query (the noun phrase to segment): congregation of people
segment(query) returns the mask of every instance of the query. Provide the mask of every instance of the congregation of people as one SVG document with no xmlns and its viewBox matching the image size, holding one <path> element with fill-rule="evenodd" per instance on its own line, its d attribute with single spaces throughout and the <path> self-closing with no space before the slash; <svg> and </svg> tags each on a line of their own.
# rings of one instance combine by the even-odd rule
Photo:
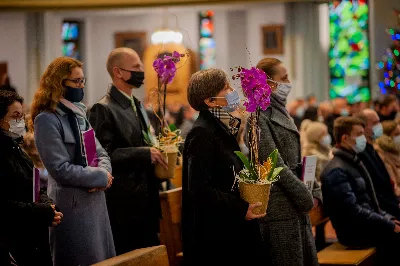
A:
<svg viewBox="0 0 400 266">
<path fill-rule="evenodd" d="M 256 66 L 267 74 L 267 82 L 272 90 L 269 107 L 260 113 L 260 158 L 265 158 L 276 148 L 279 152 L 277 166 L 284 167 L 277 182 L 272 185 L 266 213 L 257 214 L 253 211 L 262 203 L 247 203 L 241 197 L 234 177 L 244 166 L 234 152 L 241 151 L 248 156 L 247 120 L 238 91 L 233 88 L 226 73 L 219 69 L 201 70 L 192 75 L 187 91 L 189 105 L 168 105 L 167 121 L 179 128 L 185 141 L 180 150 L 184 160 L 176 162 L 182 164 L 182 234 L 184 265 L 252 265 L 305 266 L 319 265 L 309 212 L 322 205 L 331 221 L 339 242 L 353 248 L 377 247 L 377 265 L 387 265 L 396 260 L 400 244 L 400 122 L 399 98 L 392 94 L 373 102 L 348 103 L 344 97 L 318 103 L 314 95 L 288 102 L 289 95 L 293 88 L 284 63 L 275 58 L 264 58 Z M 27 103 L 7 81 L 0 88 L 0 163 L 3 188 L 0 198 L 5 209 L 0 232 L 0 265 L 42 265 L 67 266 L 90 265 L 137 249 L 159 245 L 161 211 L 159 191 L 173 187 L 172 183 L 158 180 L 153 171 L 157 163 L 167 170 L 168 164 L 162 153 L 144 140 L 143 132 L 150 128 L 153 135 L 160 133 L 159 121 L 149 103 L 140 101 L 135 95 L 146 77 L 141 59 L 133 49 L 117 48 L 110 52 L 105 67 L 113 83 L 104 85 L 105 96 L 89 108 L 83 102 L 86 82 L 82 62 L 69 57 L 60 57 L 53 60 L 42 75 L 32 103 Z M 317 156 L 314 186 L 310 191 L 301 179 L 303 156 Z M 81 133 L 92 129 L 95 133 L 96 164 L 87 161 Z M 40 197 L 35 203 L 32 197 L 34 167 L 40 172 Z"/>
</svg>

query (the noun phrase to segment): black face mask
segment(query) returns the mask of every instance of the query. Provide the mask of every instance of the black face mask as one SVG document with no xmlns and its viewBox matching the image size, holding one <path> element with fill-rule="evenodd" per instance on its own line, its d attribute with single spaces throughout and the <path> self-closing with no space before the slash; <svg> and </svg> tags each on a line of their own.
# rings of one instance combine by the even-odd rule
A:
<svg viewBox="0 0 400 266">
<path fill-rule="evenodd" d="M 72 102 L 80 102 L 82 101 L 84 97 L 84 93 L 83 88 L 74 88 L 69 86 L 65 86 L 65 94 L 64 98 L 69 101 Z"/>
<path fill-rule="evenodd" d="M 138 88 L 143 84 L 144 78 L 144 72 L 140 71 L 128 71 L 131 72 L 131 78 L 125 81 L 126 82 L 131 85 L 137 88 Z"/>
</svg>

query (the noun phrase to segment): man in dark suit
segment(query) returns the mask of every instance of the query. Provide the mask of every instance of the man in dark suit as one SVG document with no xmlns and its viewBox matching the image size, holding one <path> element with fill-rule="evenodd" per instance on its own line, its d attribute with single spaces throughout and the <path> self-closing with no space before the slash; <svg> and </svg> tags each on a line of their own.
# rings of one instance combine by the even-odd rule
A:
<svg viewBox="0 0 400 266">
<path fill-rule="evenodd" d="M 365 130 L 365 134 L 367 141 L 367 143 L 365 151 L 359 154 L 359 158 L 361 159 L 369 173 L 373 182 L 377 198 L 382 209 L 394 216 L 400 221 L 400 213 L 399 202 L 395 194 L 390 180 L 390 176 L 382 160 L 374 148 L 374 141 L 383 134 L 383 131 L 378 114 L 373 109 L 364 109 L 358 116 L 366 125 Z"/>
<path fill-rule="evenodd" d="M 110 54 L 107 61 L 107 69 L 112 79 L 112 86 L 106 95 L 91 108 L 89 119 L 96 133 L 96 136 L 110 156 L 115 179 L 112 188 L 107 191 L 107 202 L 117 255 L 125 253 L 135 249 L 158 245 L 159 220 L 161 216 L 161 212 L 159 200 L 159 183 L 154 174 L 153 164 L 161 164 L 164 168 L 168 168 L 166 162 L 159 150 L 149 146 L 144 140 L 143 131 L 148 131 L 149 123 L 144 107 L 132 94 L 134 89 L 142 86 L 144 78 L 143 65 L 137 53 L 130 48 L 116 48 Z"/>
</svg>

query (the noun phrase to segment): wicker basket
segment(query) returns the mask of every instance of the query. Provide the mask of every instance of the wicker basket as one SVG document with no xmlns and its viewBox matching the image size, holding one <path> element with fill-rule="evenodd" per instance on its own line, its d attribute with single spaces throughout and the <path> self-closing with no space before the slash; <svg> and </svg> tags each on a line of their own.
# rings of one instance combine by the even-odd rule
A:
<svg viewBox="0 0 400 266">
<path fill-rule="evenodd" d="M 163 153 L 164 158 L 167 160 L 168 168 L 168 169 L 163 168 L 160 164 L 156 164 L 155 167 L 155 176 L 162 180 L 166 180 L 174 178 L 175 174 L 175 170 L 177 162 L 178 157 L 178 153 L 177 151 L 175 152 L 171 152 Z"/>
<path fill-rule="evenodd" d="M 262 204 L 262 206 L 255 208 L 253 212 L 255 214 L 261 214 L 266 213 L 267 208 L 269 199 L 271 184 L 250 184 L 242 182 L 239 182 L 239 189 L 242 200 L 243 199 L 249 203 L 251 204 L 259 202 L 263 203 Z"/>
</svg>

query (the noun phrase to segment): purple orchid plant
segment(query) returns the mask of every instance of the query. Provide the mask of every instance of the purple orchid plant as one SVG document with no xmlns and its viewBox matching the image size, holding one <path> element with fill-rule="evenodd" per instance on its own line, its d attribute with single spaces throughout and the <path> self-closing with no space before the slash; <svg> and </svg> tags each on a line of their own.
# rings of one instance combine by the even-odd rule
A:
<svg viewBox="0 0 400 266">
<path fill-rule="evenodd" d="M 266 110 L 270 104 L 271 87 L 268 85 L 266 73 L 260 69 L 253 67 L 249 69 L 238 67 L 238 74 L 233 76 L 233 79 L 239 78 L 241 83 L 241 87 L 246 98 L 244 105 L 247 111 L 252 113 L 257 111 L 257 109 Z"/>
<path fill-rule="evenodd" d="M 183 55 L 175 51 L 174 51 L 171 56 L 165 55 L 161 58 L 156 59 L 153 63 L 153 67 L 157 74 L 161 84 L 170 84 L 173 80 L 175 76 L 176 72 L 176 62 L 177 64 L 184 55 Z"/>
<path fill-rule="evenodd" d="M 265 111 L 270 104 L 271 87 L 267 84 L 267 76 L 265 72 L 255 67 L 249 69 L 238 67 L 237 68 L 238 73 L 232 76 L 233 80 L 239 79 L 246 99 L 244 105 L 250 114 L 248 121 L 249 125 L 248 137 L 249 141 L 249 145 L 250 161 L 245 155 L 239 151 L 234 153 L 243 161 L 245 167 L 246 168 L 239 172 L 239 178 L 240 182 L 261 184 L 272 183 L 276 181 L 280 172 L 284 168 L 276 167 L 278 152 L 276 149 L 266 158 L 263 160 L 259 160 L 258 156 L 259 148 L 259 138 L 260 134 L 259 123 L 259 119 L 261 110 Z"/>
<path fill-rule="evenodd" d="M 161 130 L 163 137 L 169 136 L 171 132 L 177 132 L 175 125 L 168 125 L 165 119 L 166 107 L 166 103 L 167 85 L 171 83 L 175 77 L 177 70 L 176 63 L 180 62 L 181 58 L 185 56 L 185 54 L 181 54 L 175 50 L 171 55 L 164 55 L 161 57 L 156 59 L 153 63 L 153 67 L 157 74 L 158 82 L 158 104 L 159 108 L 161 117 L 155 112 L 156 115 L 160 121 L 162 130 Z M 163 96 L 163 101 L 162 105 L 163 107 L 161 112 L 161 99 Z M 161 88 L 164 87 L 164 90 Z"/>
</svg>

